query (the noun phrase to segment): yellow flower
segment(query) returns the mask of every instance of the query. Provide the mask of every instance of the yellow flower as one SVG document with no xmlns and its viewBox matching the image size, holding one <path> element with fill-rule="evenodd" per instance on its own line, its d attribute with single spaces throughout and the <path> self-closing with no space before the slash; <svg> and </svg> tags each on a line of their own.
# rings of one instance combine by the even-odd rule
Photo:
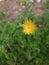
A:
<svg viewBox="0 0 49 65">
<path fill-rule="evenodd" d="M 35 23 L 31 20 L 25 20 L 23 26 L 22 24 L 23 30 L 24 33 L 29 35 L 30 34 L 34 33 L 36 29 L 37 28 Z"/>
</svg>

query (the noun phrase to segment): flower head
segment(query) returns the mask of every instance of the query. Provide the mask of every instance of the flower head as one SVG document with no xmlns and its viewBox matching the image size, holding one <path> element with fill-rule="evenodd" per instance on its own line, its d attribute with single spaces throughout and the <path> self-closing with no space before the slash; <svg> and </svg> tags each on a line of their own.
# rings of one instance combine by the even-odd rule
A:
<svg viewBox="0 0 49 65">
<path fill-rule="evenodd" d="M 35 32 L 36 28 L 36 24 L 31 20 L 25 20 L 22 27 L 23 27 L 23 32 L 26 34 L 31 34 Z"/>
</svg>

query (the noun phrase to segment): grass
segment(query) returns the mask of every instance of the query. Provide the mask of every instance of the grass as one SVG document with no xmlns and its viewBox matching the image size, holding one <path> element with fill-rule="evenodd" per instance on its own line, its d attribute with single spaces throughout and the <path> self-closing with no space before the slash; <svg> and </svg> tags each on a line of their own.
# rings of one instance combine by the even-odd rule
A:
<svg viewBox="0 0 49 65">
<path fill-rule="evenodd" d="M 43 13 L 42 17 L 38 17 L 35 13 L 34 15 L 31 10 L 29 10 L 25 13 L 26 12 L 22 12 L 20 13 L 20 17 L 19 17 L 13 22 L 11 22 L 8 20 L 9 14 L 8 12 L 4 12 L 0 13 L 0 17 L 1 15 L 0 20 L 0 65 L 49 65 L 49 12 L 47 12 L 47 11 Z M 24 22 L 26 20 L 32 20 L 33 22 L 33 19 L 37 27 L 37 30 L 33 33 L 28 35 L 23 32 L 23 28 L 21 26 Z"/>
</svg>

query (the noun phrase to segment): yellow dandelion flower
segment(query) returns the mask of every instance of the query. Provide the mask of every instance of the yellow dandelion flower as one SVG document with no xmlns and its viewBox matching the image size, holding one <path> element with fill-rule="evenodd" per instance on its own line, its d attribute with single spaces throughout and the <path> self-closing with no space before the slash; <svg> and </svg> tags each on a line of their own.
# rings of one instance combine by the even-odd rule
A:
<svg viewBox="0 0 49 65">
<path fill-rule="evenodd" d="M 22 24 L 23 30 L 24 33 L 29 35 L 30 34 L 34 33 L 36 29 L 36 24 L 31 20 L 25 20 L 23 26 Z"/>
</svg>

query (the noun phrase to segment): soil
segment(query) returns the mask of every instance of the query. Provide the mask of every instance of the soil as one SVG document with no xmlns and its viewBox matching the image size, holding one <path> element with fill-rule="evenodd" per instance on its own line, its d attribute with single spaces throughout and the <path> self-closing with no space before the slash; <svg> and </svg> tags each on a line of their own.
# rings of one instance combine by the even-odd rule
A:
<svg viewBox="0 0 49 65">
<path fill-rule="evenodd" d="M 22 12 L 22 10 L 26 11 L 28 7 L 32 8 L 32 10 L 34 5 L 35 7 L 33 11 L 33 12 L 39 16 L 41 16 L 43 14 L 44 10 L 43 10 L 41 5 L 43 5 L 41 4 L 47 0 L 43 0 L 39 3 L 35 2 L 32 3 L 32 2 L 28 5 L 30 6 L 24 5 L 22 5 L 22 2 L 21 4 L 19 0 L 2 0 L 4 1 L 0 1 L 0 11 L 6 11 L 6 10 L 10 12 L 11 13 L 11 17 L 12 15 L 14 19 L 18 17 L 21 10 Z M 11 19 L 11 18 L 10 17 L 10 19 Z"/>
</svg>

